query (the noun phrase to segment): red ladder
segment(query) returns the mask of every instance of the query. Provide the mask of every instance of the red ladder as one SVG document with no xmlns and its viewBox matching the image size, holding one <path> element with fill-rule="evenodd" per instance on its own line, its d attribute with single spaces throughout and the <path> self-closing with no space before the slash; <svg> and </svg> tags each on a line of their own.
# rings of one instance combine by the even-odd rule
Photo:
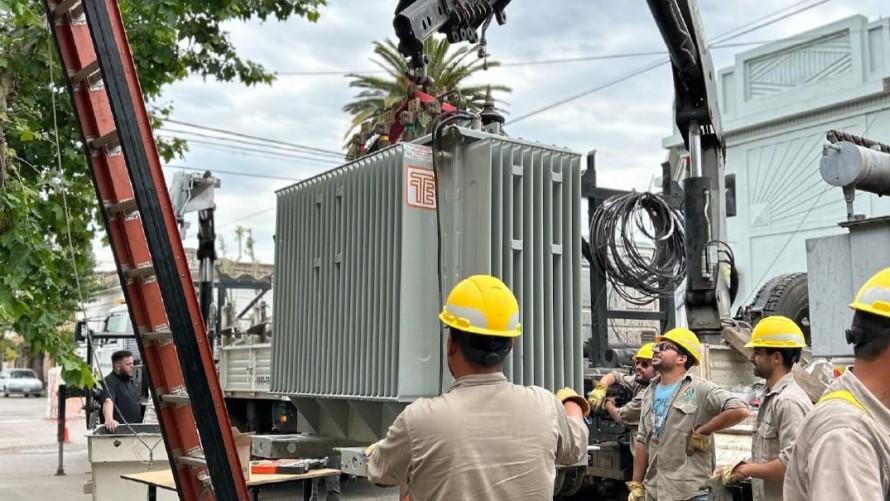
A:
<svg viewBox="0 0 890 501">
<path fill-rule="evenodd" d="M 152 386 L 154 401 L 180 499 L 189 501 L 206 499 L 249 500 L 249 496 L 195 292 L 160 163 L 141 89 L 116 0 L 44 0 L 50 28 L 55 38 L 80 126 L 91 172 L 142 357 Z"/>
</svg>

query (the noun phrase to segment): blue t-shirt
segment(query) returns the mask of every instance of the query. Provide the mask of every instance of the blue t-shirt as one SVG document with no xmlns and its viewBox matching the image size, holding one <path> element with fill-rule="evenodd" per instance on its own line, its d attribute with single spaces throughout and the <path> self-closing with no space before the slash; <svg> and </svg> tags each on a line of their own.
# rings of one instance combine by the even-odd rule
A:
<svg viewBox="0 0 890 501">
<path fill-rule="evenodd" d="M 655 389 L 655 394 L 653 403 L 654 425 L 654 431 L 656 436 L 660 436 L 663 429 L 669 405 L 672 397 L 680 382 L 679 380 L 674 383 L 669 385 L 658 384 Z"/>
</svg>

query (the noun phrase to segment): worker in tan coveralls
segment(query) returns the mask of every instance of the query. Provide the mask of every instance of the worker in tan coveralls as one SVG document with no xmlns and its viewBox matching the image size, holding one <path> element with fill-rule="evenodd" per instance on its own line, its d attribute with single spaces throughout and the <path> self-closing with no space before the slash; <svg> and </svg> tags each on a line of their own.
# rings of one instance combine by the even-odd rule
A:
<svg viewBox="0 0 890 501">
<path fill-rule="evenodd" d="M 784 484 L 784 499 L 790 501 L 890 500 L 890 267 L 874 275 L 862 286 L 850 307 L 854 310 L 851 328 L 846 331 L 846 341 L 854 347 L 854 365 L 831 385 L 804 421 L 797 441 L 792 451 Z"/>
<path fill-rule="evenodd" d="M 588 396 L 588 400 L 591 406 L 591 412 L 597 412 L 602 408 L 606 410 L 613 421 L 629 427 L 631 453 L 635 454 L 635 443 L 634 438 L 637 432 L 641 411 L 643 395 L 651 380 L 655 374 L 655 370 L 651 363 L 653 348 L 655 343 L 645 343 L 632 358 L 634 364 L 634 375 L 628 375 L 615 371 L 605 374 Z M 613 398 L 605 398 L 608 390 L 615 383 L 626 390 L 632 395 L 632 400 L 621 407 L 617 406 Z"/>
<path fill-rule="evenodd" d="M 712 434 L 741 422 L 750 415 L 746 404 L 728 392 L 711 383 L 689 373 L 689 369 L 700 362 L 701 345 L 694 333 L 685 328 L 675 328 L 656 338 L 652 361 L 658 375 L 653 379 L 643 398 L 641 419 L 636 441 L 633 480 L 627 483 L 629 491 L 628 501 L 656 500 L 661 501 L 707 500 L 708 494 L 704 486 L 715 468 L 715 450 Z"/>
<path fill-rule="evenodd" d="M 368 480 L 381 485 L 407 485 L 412 501 L 441 500 L 477 500 L 552 499 L 557 464 L 568 465 L 582 462 L 586 457 L 588 430 L 583 418 L 589 411 L 588 401 L 567 387 L 555 395 L 542 388 L 520 386 L 509 383 L 502 372 L 502 364 L 520 333 L 518 302 L 514 295 L 499 279 L 478 274 L 460 282 L 452 291 L 439 317 L 448 328 L 447 362 L 455 381 L 448 393 L 438 397 L 419 399 L 408 406 L 395 420 L 384 439 L 368 447 Z"/>
<path fill-rule="evenodd" d="M 781 501 L 783 484 L 790 453 L 806 415 L 813 407 L 812 401 L 794 380 L 792 373 L 793 364 L 800 359 L 801 352 L 806 345 L 803 333 L 798 325 L 789 318 L 781 316 L 771 316 L 763 319 L 755 326 L 750 341 L 745 347 L 754 349 L 750 360 L 754 366 L 754 375 L 766 379 L 765 393 L 758 412 L 757 423 L 752 439 L 752 458 L 748 461 L 742 461 L 719 468 L 713 473 L 722 478 L 725 485 L 735 483 L 744 478 L 752 478 L 753 501 Z"/>
</svg>

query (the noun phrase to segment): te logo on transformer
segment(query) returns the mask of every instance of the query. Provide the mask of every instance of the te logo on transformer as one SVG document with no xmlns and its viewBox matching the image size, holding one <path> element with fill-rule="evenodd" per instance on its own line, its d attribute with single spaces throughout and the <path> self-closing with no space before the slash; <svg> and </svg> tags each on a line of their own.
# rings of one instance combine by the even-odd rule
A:
<svg viewBox="0 0 890 501">
<path fill-rule="evenodd" d="M 407 166 L 406 171 L 406 202 L 409 207 L 431 210 L 436 210 L 435 181 L 432 169 L 411 166 Z"/>
</svg>

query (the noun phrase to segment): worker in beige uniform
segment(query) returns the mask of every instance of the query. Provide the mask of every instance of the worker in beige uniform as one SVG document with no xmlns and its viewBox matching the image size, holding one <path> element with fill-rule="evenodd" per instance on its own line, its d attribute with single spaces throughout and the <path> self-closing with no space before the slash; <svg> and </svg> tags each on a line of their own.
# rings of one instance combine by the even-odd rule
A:
<svg viewBox="0 0 890 501">
<path fill-rule="evenodd" d="M 789 318 L 781 316 L 771 316 L 763 319 L 755 326 L 750 341 L 744 347 L 754 349 L 751 358 L 755 376 L 766 379 L 765 395 L 759 408 L 756 427 L 752 439 L 752 456 L 750 460 L 727 465 L 713 472 L 722 478 L 725 485 L 733 484 L 744 478 L 752 478 L 753 501 L 781 501 L 783 484 L 789 456 L 806 415 L 813 407 L 812 401 L 793 379 L 792 365 L 800 359 L 802 349 L 806 347 L 804 336 L 799 326 Z"/>
<path fill-rule="evenodd" d="M 650 381 L 655 376 L 655 371 L 651 364 L 653 348 L 655 343 L 645 343 L 632 358 L 634 365 L 634 375 L 627 375 L 614 371 L 602 377 L 588 396 L 592 412 L 598 412 L 601 408 L 607 411 L 612 420 L 628 427 L 630 432 L 630 446 L 632 454 L 635 454 L 634 438 L 637 432 L 641 410 L 643 394 Z M 632 396 L 632 400 L 619 408 L 613 398 L 605 398 L 609 388 L 616 384 L 625 389 Z"/>
<path fill-rule="evenodd" d="M 499 279 L 478 274 L 460 282 L 452 291 L 439 317 L 448 328 L 447 362 L 455 381 L 447 393 L 439 397 L 419 399 L 408 406 L 395 420 L 384 439 L 368 447 L 368 480 L 381 485 L 407 485 L 412 501 L 441 500 L 472 500 L 553 499 L 556 464 L 569 465 L 585 460 L 588 442 L 588 430 L 583 418 L 589 411 L 588 401 L 567 387 L 555 395 L 544 389 L 510 384 L 502 372 L 502 365 L 520 332 L 518 303 L 511 291 Z"/>
<path fill-rule="evenodd" d="M 741 422 L 750 415 L 746 404 L 727 391 L 710 382 L 689 374 L 689 370 L 700 362 L 701 346 L 696 334 L 685 328 L 675 328 L 656 338 L 652 361 L 657 374 L 644 394 L 639 429 L 636 439 L 636 453 L 634 459 L 633 480 L 627 483 L 630 501 L 654 500 L 667 501 L 706 500 L 708 495 L 704 486 L 715 468 L 715 450 L 712 434 Z"/>
<path fill-rule="evenodd" d="M 854 310 L 851 328 L 846 331 L 846 341 L 853 346 L 855 364 L 830 386 L 804 421 L 797 441 L 792 451 L 784 484 L 784 498 L 789 501 L 890 500 L 890 267 L 874 275 L 862 286 L 850 307 Z"/>
</svg>

